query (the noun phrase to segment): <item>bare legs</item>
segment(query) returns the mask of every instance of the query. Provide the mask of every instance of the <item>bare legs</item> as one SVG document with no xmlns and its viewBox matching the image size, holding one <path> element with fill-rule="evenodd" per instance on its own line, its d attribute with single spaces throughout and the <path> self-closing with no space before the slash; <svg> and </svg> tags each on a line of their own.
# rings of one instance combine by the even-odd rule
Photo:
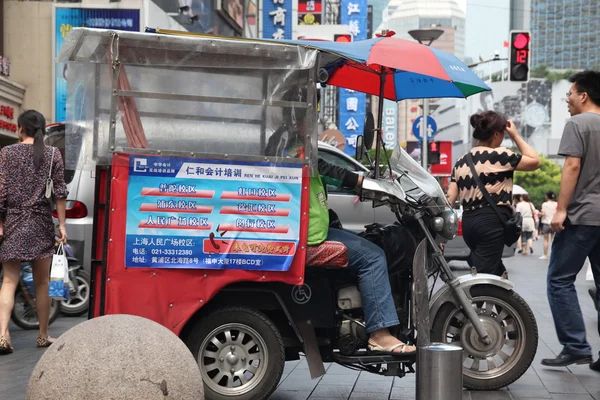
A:
<svg viewBox="0 0 600 400">
<path fill-rule="evenodd" d="M 33 277 L 35 285 L 36 301 L 36 307 L 39 323 L 39 337 L 44 338 L 48 338 L 48 329 L 51 300 L 49 296 L 49 286 L 50 270 L 52 258 L 51 257 L 33 261 Z"/>
<path fill-rule="evenodd" d="M 14 304 L 14 298 L 16 289 L 20 279 L 20 274 L 21 262 L 5 262 L 2 264 L 3 274 L 3 281 L 0 290 L 0 337 L 5 339 L 10 343 L 9 323 Z"/>
</svg>

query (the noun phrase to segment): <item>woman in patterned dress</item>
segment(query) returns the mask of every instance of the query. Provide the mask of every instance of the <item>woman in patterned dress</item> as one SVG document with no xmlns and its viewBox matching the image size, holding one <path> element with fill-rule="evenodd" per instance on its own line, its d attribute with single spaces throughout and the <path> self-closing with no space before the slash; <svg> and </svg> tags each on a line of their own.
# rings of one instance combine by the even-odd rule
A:
<svg viewBox="0 0 600 400">
<path fill-rule="evenodd" d="M 541 163 L 536 151 L 523 140 L 517 131 L 514 123 L 495 111 L 487 111 L 471 116 L 470 122 L 474 129 L 473 136 L 478 141 L 477 145 L 470 151 L 477 174 L 506 222 L 512 213 L 512 195 L 514 170 L 531 171 L 538 169 Z M 473 177 L 465 154 L 456 162 L 448 191 L 448 199 L 452 204 L 459 197 L 464 210 L 462 218 L 464 239 L 471 251 L 468 262 L 471 267 L 475 267 L 478 272 L 494 274 L 500 276 L 507 270 L 501 261 L 504 248 L 504 223 L 484 198 Z M 506 131 L 515 143 L 521 155 L 501 146 Z"/>
<path fill-rule="evenodd" d="M 18 133 L 20 143 L 4 147 L 0 152 L 0 235 L 2 239 L 0 246 L 0 259 L 3 269 L 3 282 L 0 291 L 0 354 L 7 354 L 13 352 L 8 326 L 14 302 L 15 291 L 20 279 L 21 261 L 32 261 L 36 298 L 36 306 L 39 322 L 39 335 L 36 343 L 37 347 L 49 347 L 54 341 L 48 335 L 49 314 L 51 301 L 49 297 L 49 280 L 52 257 L 54 253 L 55 229 L 52 218 L 50 203 L 45 195 L 47 178 L 51 177 L 59 222 L 58 235 L 61 242 L 66 242 L 65 213 L 67 189 L 64 179 L 64 166 L 60 150 L 44 145 L 44 137 L 46 121 L 42 114 L 30 109 L 18 117 Z"/>
</svg>

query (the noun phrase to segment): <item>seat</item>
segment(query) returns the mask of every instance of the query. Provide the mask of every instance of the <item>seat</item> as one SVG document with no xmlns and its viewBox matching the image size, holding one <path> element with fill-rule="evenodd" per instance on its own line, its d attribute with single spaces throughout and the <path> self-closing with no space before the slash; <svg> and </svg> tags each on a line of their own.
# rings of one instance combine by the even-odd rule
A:
<svg viewBox="0 0 600 400">
<path fill-rule="evenodd" d="M 320 267 L 343 268 L 348 266 L 347 248 L 343 243 L 335 241 L 326 241 L 317 246 L 307 246 L 307 260 L 306 265 L 310 267 Z"/>
</svg>

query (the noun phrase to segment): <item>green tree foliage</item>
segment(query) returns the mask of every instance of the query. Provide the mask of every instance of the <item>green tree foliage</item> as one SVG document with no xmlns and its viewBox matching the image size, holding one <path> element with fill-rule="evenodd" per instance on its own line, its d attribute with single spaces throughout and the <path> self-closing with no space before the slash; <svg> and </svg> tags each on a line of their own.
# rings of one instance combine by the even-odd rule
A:
<svg viewBox="0 0 600 400">
<path fill-rule="evenodd" d="M 514 183 L 524 188 L 529 194 L 531 201 L 539 208 L 545 200 L 544 196 L 546 192 L 551 191 L 558 195 L 561 177 L 561 169 L 559 165 L 540 155 L 541 166 L 538 170 L 531 172 L 523 172 L 519 171 L 515 172 Z"/>
<path fill-rule="evenodd" d="M 579 71 L 574 70 L 560 71 L 551 71 L 544 65 L 531 69 L 530 74 L 530 78 L 538 78 L 545 79 L 552 84 L 561 80 L 567 79 L 571 76 Z"/>
</svg>

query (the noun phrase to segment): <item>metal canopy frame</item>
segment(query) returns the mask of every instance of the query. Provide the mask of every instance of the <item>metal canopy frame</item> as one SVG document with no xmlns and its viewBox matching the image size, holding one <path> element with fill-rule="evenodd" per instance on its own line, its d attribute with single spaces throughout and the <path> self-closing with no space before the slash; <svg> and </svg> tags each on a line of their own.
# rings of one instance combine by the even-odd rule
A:
<svg viewBox="0 0 600 400">
<path fill-rule="evenodd" d="M 266 118 L 269 107 L 292 107 L 311 110 L 317 106 L 310 101 L 304 102 L 268 99 L 268 84 L 269 72 L 280 71 L 287 71 L 287 69 L 272 67 L 273 63 L 263 59 L 259 63 L 263 68 L 257 71 L 255 66 L 249 65 L 248 70 L 253 77 L 262 77 L 262 99 L 207 96 L 120 89 L 119 84 L 119 77 L 123 68 L 128 65 L 144 68 L 174 69 L 184 71 L 205 71 L 223 74 L 239 75 L 244 66 L 218 66 L 210 67 L 193 65 L 203 47 L 192 43 L 202 40 L 212 47 L 224 44 L 230 44 L 235 41 L 225 38 L 200 38 L 171 36 L 81 28 L 76 28 L 68 35 L 76 42 L 67 50 L 63 47 L 59 56 L 59 61 L 95 63 L 94 113 L 93 134 L 93 156 L 96 161 L 102 158 L 99 151 L 99 124 L 97 116 L 109 114 L 108 146 L 111 152 L 122 152 L 173 155 L 209 158 L 234 159 L 260 161 L 281 162 L 281 158 L 265 157 L 266 137 L 267 133 Z M 118 146 L 116 138 L 119 97 L 126 97 L 226 104 L 261 106 L 261 119 L 224 118 L 159 112 L 138 111 L 139 117 L 235 123 L 243 122 L 260 125 L 260 140 L 261 156 L 217 155 L 213 154 L 171 151 L 167 149 L 143 149 Z M 137 50 L 134 42 L 145 48 L 158 41 L 176 44 L 163 50 L 167 52 L 184 52 L 186 47 L 196 50 L 188 59 L 190 65 L 175 65 L 159 62 L 150 65 L 141 58 L 136 60 L 130 55 L 123 57 L 123 48 L 133 55 Z M 238 58 L 257 51 L 260 47 L 269 46 L 269 56 L 276 59 L 298 59 L 298 47 L 293 45 L 247 41 L 242 47 L 245 51 L 237 52 L 234 56 Z M 111 67 L 111 88 L 110 109 L 102 108 L 100 102 L 101 69 L 104 64 Z M 307 99 L 316 99 L 316 88 L 319 54 L 316 61 L 303 60 L 307 67 L 303 69 L 308 74 Z M 86 40 L 100 38 L 93 53 L 87 57 L 79 56 Z M 108 60 L 100 54 L 103 40 L 108 40 Z M 313 112 L 306 112 L 306 125 L 311 126 L 315 122 Z M 311 135 L 305 135 L 304 144 L 306 149 L 312 149 Z M 311 150 L 308 150 L 301 163 L 306 164 L 310 162 Z M 124 46 L 121 40 L 122 37 L 133 41 Z M 226 48 L 218 54 L 229 57 Z M 160 59 L 160 49 L 152 55 Z M 253 60 L 261 58 L 254 54 Z M 286 163 L 294 160 L 285 158 Z M 235 45 L 240 46 L 239 39 Z"/>
</svg>

